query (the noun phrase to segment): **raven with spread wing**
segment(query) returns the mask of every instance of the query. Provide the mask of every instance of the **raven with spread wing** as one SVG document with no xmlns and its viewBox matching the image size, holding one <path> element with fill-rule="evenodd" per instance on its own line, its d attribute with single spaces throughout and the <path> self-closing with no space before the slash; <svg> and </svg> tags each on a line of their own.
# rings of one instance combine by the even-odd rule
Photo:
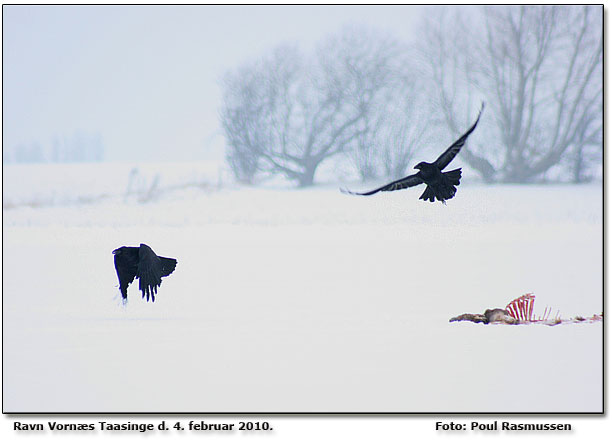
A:
<svg viewBox="0 0 612 440">
<path fill-rule="evenodd" d="M 140 243 L 140 247 L 121 247 L 113 251 L 114 257 L 114 262 L 119 281 L 119 286 L 124 302 L 127 301 L 127 289 L 129 285 L 135 278 L 139 278 L 139 288 L 142 293 L 142 297 L 149 301 L 149 297 L 154 303 L 158 288 L 161 284 L 161 278 L 170 275 L 174 270 L 177 263 L 176 259 L 157 256 L 151 248 L 145 244 Z"/>
<path fill-rule="evenodd" d="M 484 107 L 483 103 L 477 118 L 473 125 L 456 141 L 443 153 L 433 163 L 423 162 L 418 163 L 414 168 L 419 170 L 417 173 L 400 179 L 368 192 L 359 193 L 341 189 L 342 192 L 354 195 L 368 196 L 383 191 L 392 191 L 412 187 L 424 183 L 428 186 L 420 197 L 424 201 L 428 200 L 433 203 L 436 199 L 446 205 L 446 200 L 453 198 L 457 190 L 456 186 L 460 185 L 461 172 L 461 168 L 442 173 L 442 171 L 455 157 L 465 144 L 468 137 L 474 130 L 478 123 Z"/>
</svg>

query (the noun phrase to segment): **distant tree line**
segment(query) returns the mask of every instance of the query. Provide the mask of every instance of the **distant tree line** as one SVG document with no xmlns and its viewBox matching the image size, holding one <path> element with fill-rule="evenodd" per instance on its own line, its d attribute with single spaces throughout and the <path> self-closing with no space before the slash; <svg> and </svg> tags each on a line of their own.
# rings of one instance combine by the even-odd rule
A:
<svg viewBox="0 0 612 440">
<path fill-rule="evenodd" d="M 96 162 L 104 160 L 104 143 L 100 134 L 87 134 L 78 132 L 71 136 L 55 137 L 49 144 L 44 145 L 37 141 L 29 143 L 22 143 L 11 147 L 4 146 L 3 151 L 3 163 L 30 163 L 53 162 Z"/>
<path fill-rule="evenodd" d="M 487 112 L 478 136 L 462 151 L 462 160 L 486 182 L 531 182 L 544 180 L 587 181 L 602 168 L 602 47 L 603 43 L 602 8 L 590 6 L 493 6 L 465 8 L 429 8 L 415 45 L 409 46 L 388 35 L 359 27 L 347 28 L 319 44 L 313 54 L 304 54 L 297 47 L 283 46 L 226 74 L 223 81 L 223 100 L 220 116 L 227 143 L 227 160 L 238 181 L 252 184 L 262 177 L 282 174 L 302 187 L 312 185 L 319 165 L 333 157 L 344 157 L 363 180 L 404 176 L 418 151 L 435 142 L 436 150 L 465 130 L 482 101 L 487 101 Z"/>
</svg>

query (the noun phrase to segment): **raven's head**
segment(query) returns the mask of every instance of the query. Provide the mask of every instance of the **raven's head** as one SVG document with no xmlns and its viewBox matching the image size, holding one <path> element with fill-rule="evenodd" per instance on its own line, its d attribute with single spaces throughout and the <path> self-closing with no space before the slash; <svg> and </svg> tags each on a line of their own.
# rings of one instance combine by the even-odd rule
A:
<svg viewBox="0 0 612 440">
<path fill-rule="evenodd" d="M 415 169 L 421 170 L 426 164 L 425 162 L 421 162 L 417 164 L 414 168 Z"/>
</svg>

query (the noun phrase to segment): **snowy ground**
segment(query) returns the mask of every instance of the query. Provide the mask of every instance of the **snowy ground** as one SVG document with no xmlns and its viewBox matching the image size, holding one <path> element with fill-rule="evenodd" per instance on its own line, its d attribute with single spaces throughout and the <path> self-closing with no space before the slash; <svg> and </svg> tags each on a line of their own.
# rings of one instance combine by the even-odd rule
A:
<svg viewBox="0 0 612 440">
<path fill-rule="evenodd" d="M 218 185 L 219 176 L 209 178 L 210 184 L 190 185 L 197 173 L 184 182 L 161 177 L 176 188 L 154 195 L 145 204 L 127 195 L 130 167 L 105 165 L 104 174 L 87 169 L 87 181 L 59 184 L 64 171 L 51 167 L 4 167 L 3 253 L 4 411 L 89 412 L 590 412 L 602 411 L 602 323 L 558 326 L 492 326 L 447 322 L 453 316 L 501 306 L 529 291 L 536 294 L 536 315 L 549 306 L 564 317 L 602 313 L 602 186 L 488 186 L 464 183 L 448 205 L 419 202 L 420 188 L 364 198 L 342 195 L 335 184 L 301 191 L 286 187 L 250 189 Z M 178 258 L 176 272 L 164 280 L 155 304 L 143 302 L 135 284 L 130 287 L 128 305 L 120 305 L 111 251 L 118 246 L 148 243 L 160 255 Z"/>
</svg>

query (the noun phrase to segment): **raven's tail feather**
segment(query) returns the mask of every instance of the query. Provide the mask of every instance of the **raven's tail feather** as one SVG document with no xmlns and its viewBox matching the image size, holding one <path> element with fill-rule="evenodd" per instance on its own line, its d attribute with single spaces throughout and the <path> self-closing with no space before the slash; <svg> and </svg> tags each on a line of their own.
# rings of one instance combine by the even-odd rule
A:
<svg viewBox="0 0 612 440">
<path fill-rule="evenodd" d="M 430 202 L 434 202 L 435 200 L 436 195 L 435 191 L 432 186 L 427 185 L 425 190 L 419 199 L 426 201 L 429 200 Z"/>
<path fill-rule="evenodd" d="M 442 174 L 448 179 L 448 180 L 451 185 L 458 185 L 460 184 L 461 174 L 461 168 L 456 169 Z"/>
<path fill-rule="evenodd" d="M 461 174 L 461 168 L 443 173 L 442 183 L 434 186 L 428 184 L 420 199 L 423 200 L 433 202 L 437 199 L 446 205 L 446 200 L 453 198 L 457 191 L 456 186 L 460 184 Z"/>
<path fill-rule="evenodd" d="M 457 190 L 455 186 L 451 185 L 449 185 L 439 189 L 438 193 L 436 195 L 439 201 L 440 200 L 444 205 L 446 200 L 453 198 L 455 195 Z"/>
<path fill-rule="evenodd" d="M 446 179 L 445 178 L 446 182 L 437 189 L 437 198 L 445 205 L 446 200 L 450 199 L 454 197 L 457 191 L 456 185 L 457 186 L 460 184 L 461 174 L 461 168 L 457 169 L 443 173 L 443 175 Z"/>
</svg>

